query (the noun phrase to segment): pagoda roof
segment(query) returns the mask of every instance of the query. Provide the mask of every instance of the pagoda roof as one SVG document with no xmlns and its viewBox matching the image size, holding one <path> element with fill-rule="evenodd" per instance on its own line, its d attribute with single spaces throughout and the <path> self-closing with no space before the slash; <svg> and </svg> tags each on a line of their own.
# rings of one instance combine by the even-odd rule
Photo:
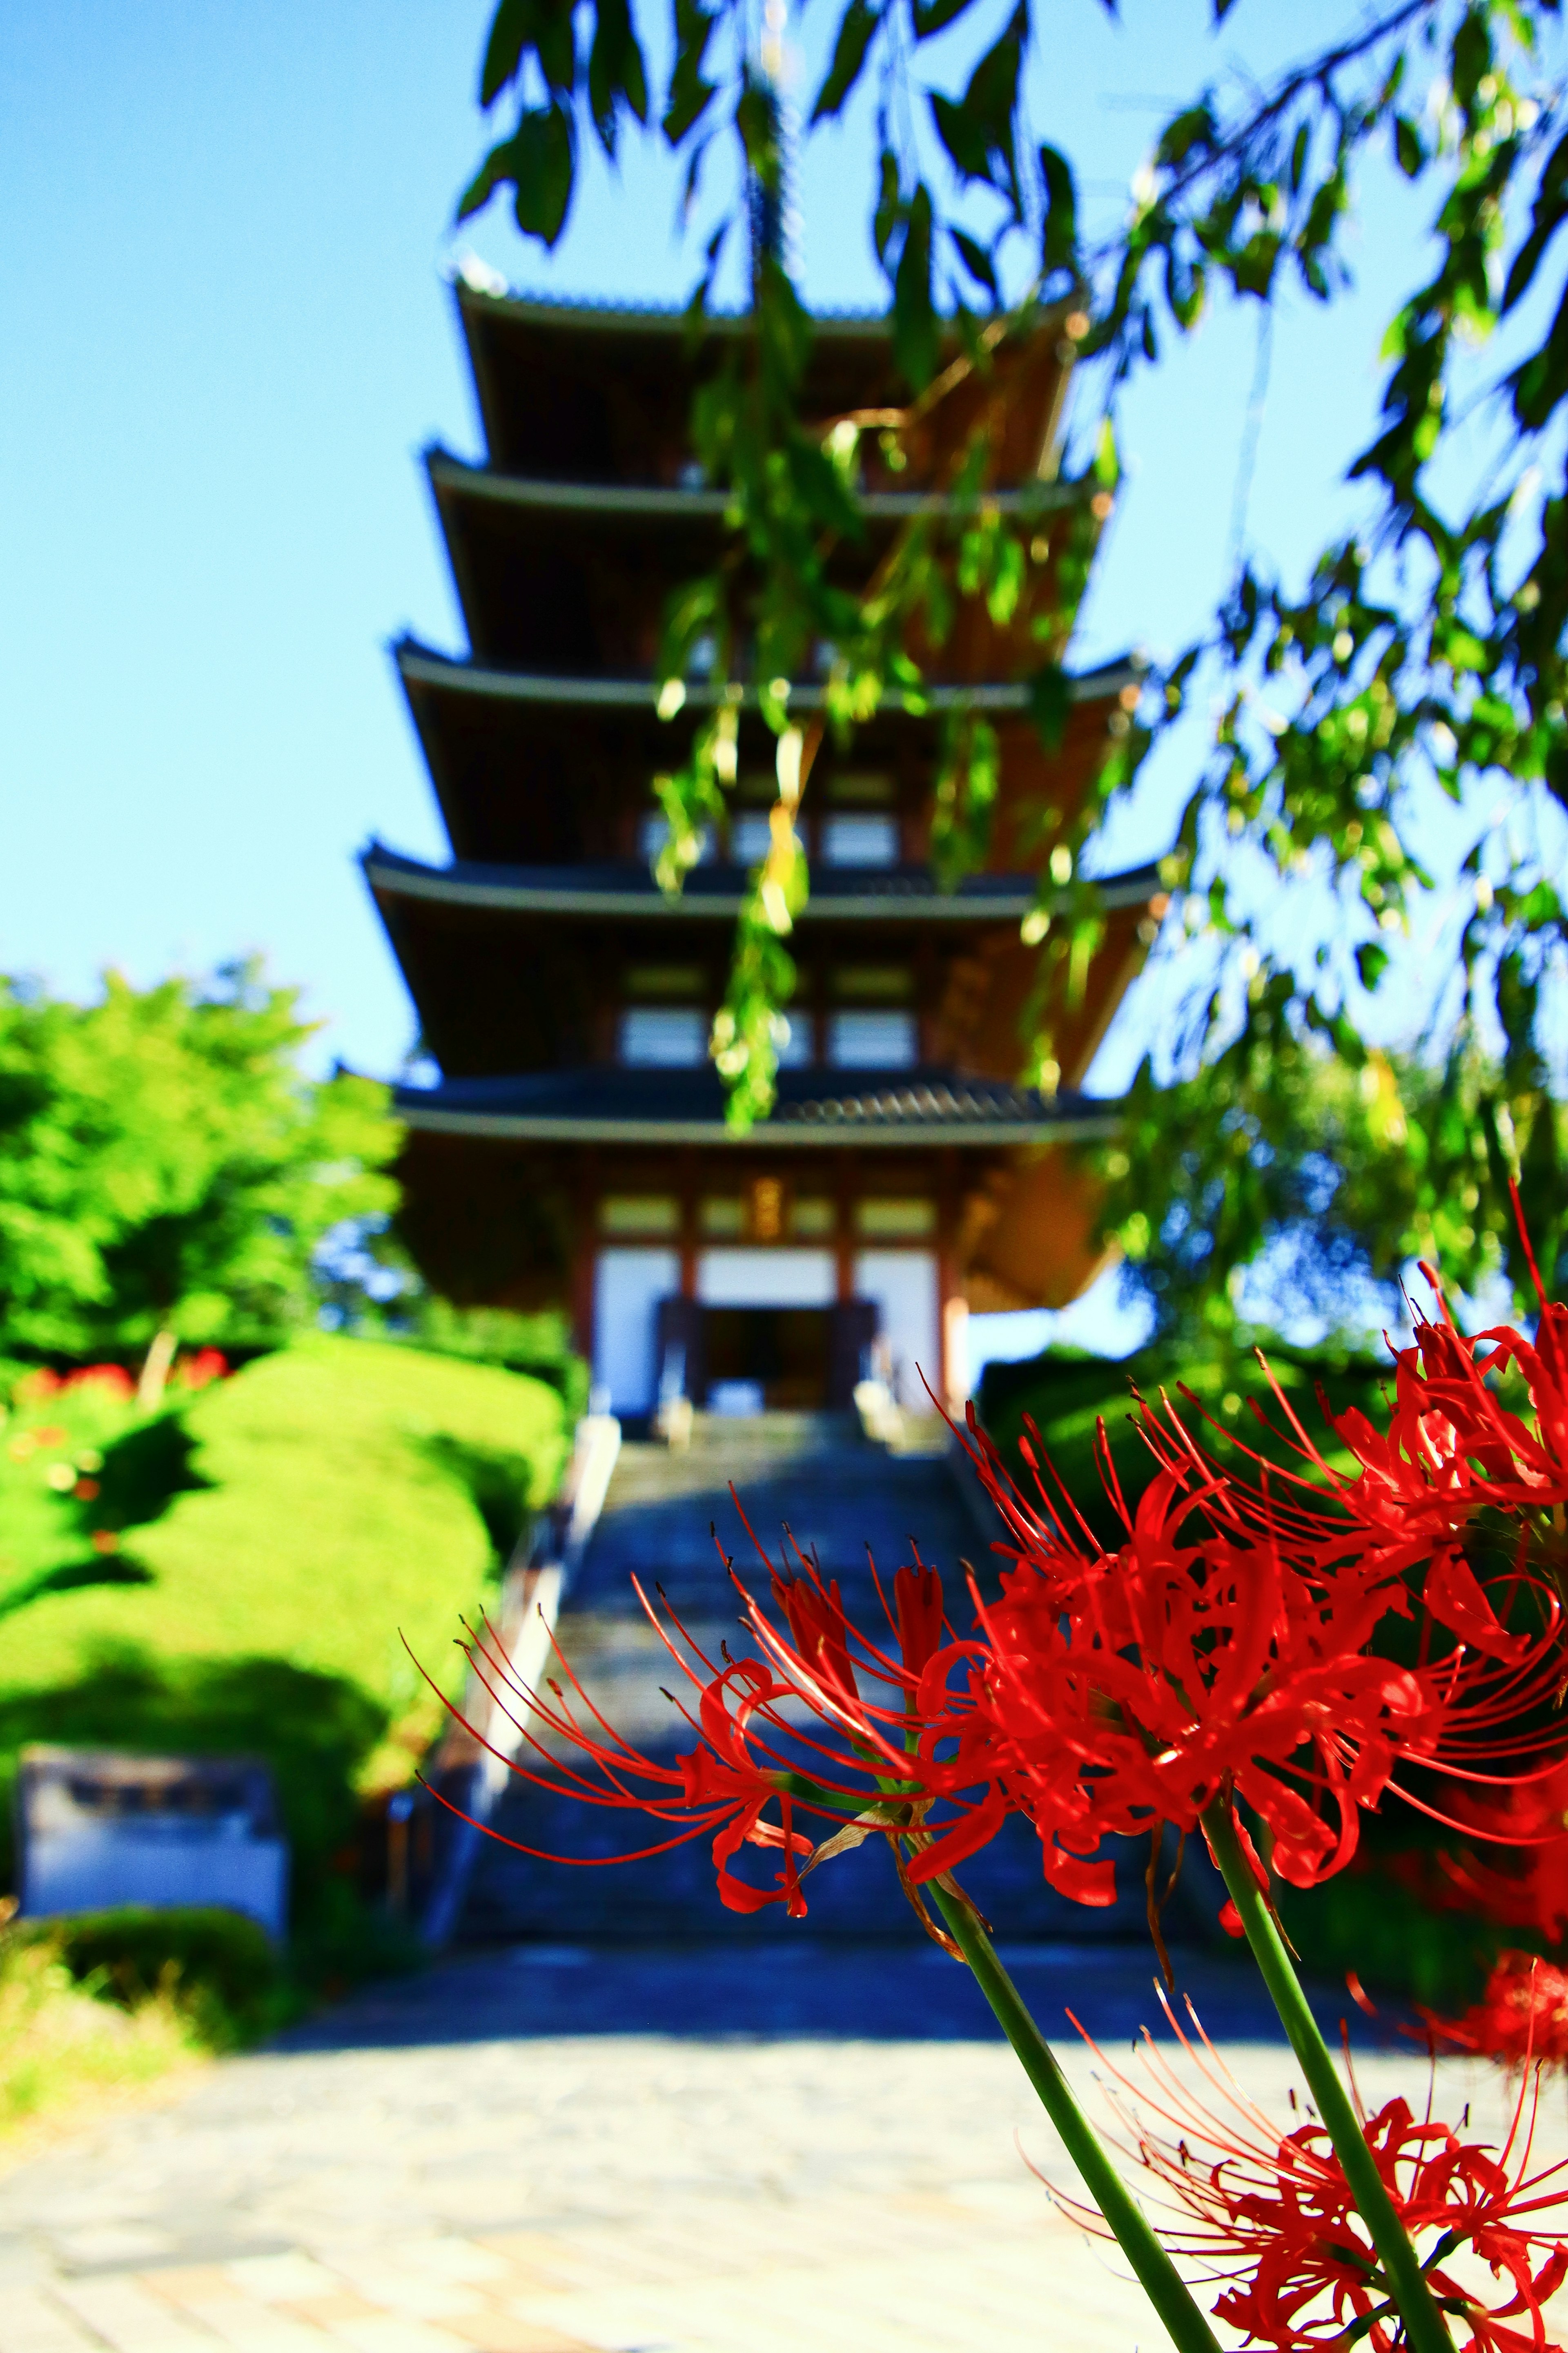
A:
<svg viewBox="0 0 1568 2353">
<path fill-rule="evenodd" d="M 742 1137 L 725 1127 L 722 1082 L 710 1066 L 677 1069 L 604 1066 L 510 1078 L 450 1080 L 435 1088 L 401 1087 L 394 1092 L 395 1115 L 414 1132 L 506 1142 L 810 1148 L 846 1145 L 889 1147 L 943 1145 L 990 1148 L 1076 1142 L 1114 1133 L 1121 1106 L 1101 1098 L 1044 1092 L 941 1067 L 884 1071 L 787 1067 L 777 1073 L 777 1109 Z"/>
<path fill-rule="evenodd" d="M 646 863 L 629 861 L 551 867 L 509 866 L 460 860 L 438 869 L 373 843 L 362 854 L 361 864 L 373 892 L 394 897 L 533 915 L 732 923 L 743 905 L 751 870 L 742 865 L 714 863 L 691 870 L 679 895 L 660 891 Z M 812 868 L 809 900 L 795 919 L 797 924 L 887 920 L 948 923 L 1019 922 L 1037 902 L 1037 885 L 1030 875 L 971 874 L 953 891 L 942 890 L 926 866 L 882 868 L 832 867 L 818 863 Z M 1157 865 L 1148 864 L 1100 881 L 1102 899 L 1111 908 L 1145 905 L 1161 889 Z"/>
<path fill-rule="evenodd" d="M 497 700 L 567 708 L 645 711 L 656 718 L 659 687 L 651 676 L 564 676 L 487 664 L 444 655 L 408 635 L 395 641 L 392 649 L 405 688 L 418 686 Z M 901 691 L 889 687 L 877 715 L 856 729 L 858 741 L 885 715 L 921 719 L 926 712 L 971 709 L 983 713 L 1026 712 L 1031 691 L 1026 681 L 997 681 L 969 684 L 929 684 L 919 691 L 914 711 Z M 1126 687 L 1141 685 L 1147 665 L 1141 656 L 1130 653 L 1070 678 L 1068 698 L 1075 702 L 1111 701 Z M 702 680 L 686 681 L 683 709 L 710 710 L 731 691 Z M 826 690 L 819 681 L 791 685 L 789 710 L 816 713 L 826 708 Z M 741 683 L 741 707 L 754 710 L 760 699 L 756 685 Z"/>
<path fill-rule="evenodd" d="M 501 467 L 579 480 L 674 480 L 688 452 L 691 394 L 754 329 L 750 312 L 710 313 L 694 324 L 687 310 L 557 302 L 483 292 L 459 280 L 454 289 L 491 459 Z M 1035 332 L 1011 335 L 994 356 L 992 377 L 949 398 L 959 439 L 993 381 L 1005 377 L 1013 390 L 1004 473 L 1049 473 L 1074 348 L 1061 332 L 1070 303 L 1039 311 Z M 895 362 L 888 316 L 825 313 L 812 319 L 812 342 L 800 394 L 803 415 L 827 417 L 859 409 L 903 406 L 910 395 Z"/>
<path fill-rule="evenodd" d="M 426 469 L 471 646 L 479 658 L 556 670 L 610 671 L 650 659 L 670 593 L 720 562 L 731 502 L 721 489 L 565 481 L 468 465 L 441 451 L 426 452 Z M 895 533 L 920 517 L 972 517 L 977 503 L 929 490 L 868 489 L 856 501 L 862 529 L 834 540 L 825 555 L 831 575 L 847 589 L 865 579 Z M 985 504 L 1028 532 L 1047 529 L 1053 514 L 1087 503 L 1092 485 L 1037 480 L 986 494 Z M 974 675 L 974 650 L 957 629 L 931 657 L 932 674 Z M 1053 602 L 1049 571 L 1031 571 L 1011 632 L 1026 634 L 1035 604 Z"/>
<path fill-rule="evenodd" d="M 437 870 L 374 848 L 363 856 L 366 877 L 435 1060 L 450 1079 L 598 1066 L 621 1003 L 623 967 L 629 964 L 679 966 L 681 1000 L 716 1002 L 722 992 L 735 917 L 749 877 L 738 865 L 696 869 L 679 897 L 660 893 L 644 864 Z M 960 892 L 938 892 L 927 869 L 819 868 L 813 892 L 796 920 L 793 946 L 820 985 L 826 973 L 889 955 L 919 970 L 931 1060 L 1011 1081 L 1017 1073 L 1019 1022 L 1040 980 L 1039 952 L 1023 941 L 1021 919 L 1036 901 L 1032 881 L 1016 874 L 974 876 Z M 1058 1008 L 1053 1032 L 1066 1085 L 1081 1085 L 1101 1033 L 1142 955 L 1147 910 L 1159 903 L 1156 871 L 1149 867 L 1108 880 L 1109 912 L 1079 998 Z"/>
<path fill-rule="evenodd" d="M 480 310 L 573 333 L 582 331 L 616 333 L 625 330 L 654 335 L 676 334 L 685 341 L 690 305 L 605 295 L 581 295 L 566 299 L 475 285 L 458 274 L 452 280 L 460 311 L 465 316 Z M 886 313 L 847 307 L 812 311 L 813 333 L 869 339 L 886 344 L 890 330 Z M 716 308 L 703 311 L 701 333 L 741 338 L 749 331 L 752 316 L 750 310 Z"/>
<path fill-rule="evenodd" d="M 566 480 L 506 470 L 461 459 L 438 444 L 430 444 L 422 454 L 435 497 L 458 497 L 515 509 L 587 517 L 623 517 L 657 523 L 687 518 L 721 522 L 733 504 L 733 494 L 716 487 Z M 856 497 L 857 511 L 869 522 L 902 523 L 924 515 L 957 514 L 981 506 L 1011 518 L 1041 515 L 1089 501 L 1093 484 L 1038 479 L 1016 487 L 990 489 L 964 498 L 927 489 L 864 491 Z"/>
<path fill-rule="evenodd" d="M 453 850 L 458 858 L 543 864 L 616 851 L 614 811 L 645 802 L 649 778 L 686 758 L 693 728 L 714 706 L 721 691 L 710 681 L 688 681 L 681 712 L 668 722 L 658 716 L 658 686 L 648 675 L 563 675 L 451 658 L 406 637 L 392 650 Z M 1143 667 L 1138 658 L 1124 658 L 1079 675 L 1068 686 L 1075 712 L 1054 766 L 1053 797 L 1063 807 L 1097 765 L 1100 714 L 1140 686 Z M 931 719 L 894 693 L 855 732 L 851 765 L 876 768 L 935 755 Z M 936 714 L 964 707 L 1029 732 L 1028 687 L 1016 681 L 927 690 L 926 710 Z M 773 745 L 759 711 L 755 687 L 741 685 L 742 765 L 773 766 Z M 824 711 L 825 687 L 811 680 L 792 691 L 791 710 L 808 717 Z"/>
</svg>

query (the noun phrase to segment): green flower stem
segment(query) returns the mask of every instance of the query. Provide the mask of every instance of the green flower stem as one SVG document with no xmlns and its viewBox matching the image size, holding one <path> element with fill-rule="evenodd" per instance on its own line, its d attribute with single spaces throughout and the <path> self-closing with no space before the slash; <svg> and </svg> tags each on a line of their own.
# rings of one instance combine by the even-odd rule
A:
<svg viewBox="0 0 1568 2353">
<path fill-rule="evenodd" d="M 1415 2251 L 1389 2195 L 1352 2105 L 1317 2024 L 1265 1897 L 1241 1849 L 1227 1799 L 1209 1807 L 1202 1818 L 1209 1841 L 1254 1954 L 1377 2253 L 1387 2284 L 1401 2313 L 1413 2353 L 1452 2353 L 1453 2341 L 1432 2295 Z"/>
<path fill-rule="evenodd" d="M 932 1884 L 931 1895 L 1091 2195 L 1121 2247 L 1179 2353 L 1218 2353 L 1217 2341 L 1205 2316 L 1079 2108 L 1062 2071 L 973 1910 Z"/>
</svg>

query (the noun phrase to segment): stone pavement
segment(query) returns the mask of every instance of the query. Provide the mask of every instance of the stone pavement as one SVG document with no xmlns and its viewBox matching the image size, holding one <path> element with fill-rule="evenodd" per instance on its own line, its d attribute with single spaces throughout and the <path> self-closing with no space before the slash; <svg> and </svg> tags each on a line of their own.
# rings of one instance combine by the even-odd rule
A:
<svg viewBox="0 0 1568 2353">
<path fill-rule="evenodd" d="M 224 2063 L 174 2104 L 129 2115 L 0 2179 L 0 2353 L 1155 2353 L 1163 2344 L 1112 2250 L 1086 2242 L 1029 2177 L 1013 2136 L 1055 2180 L 1072 2176 L 1010 2052 L 994 2040 L 837 2039 L 825 2032 L 542 2032 L 573 2012 L 568 1989 L 595 1984 L 602 2023 L 622 2011 L 638 1963 L 555 1951 L 450 1964 L 403 1995 L 368 1998 L 270 2052 Z M 1292 2062 L 1279 2044 L 1239 2042 L 1226 2054 L 1247 2090 L 1284 2117 Z M 1453 2061 L 1444 2065 L 1443 2101 L 1495 2125 L 1498 2080 Z M 1424 2087 L 1420 2054 L 1373 2051 L 1358 2063 L 1370 2097 Z M 909 2017 L 911 1977 L 879 1956 L 862 1963 L 883 1990 L 882 2031 Z M 702 1962 L 691 1955 L 661 1965 L 685 1998 L 676 2016 L 704 2018 Z M 1098 1978 L 1110 1956 L 1041 1960 L 1042 1983 Z M 1568 2147 L 1561 2090 L 1542 2119 L 1553 2157 Z M 1080 2049 L 1063 2055 L 1086 2092 L 1092 2064 Z M 778 1990 L 761 1984 L 756 2019 L 778 2014 Z M 733 1987 L 715 2015 L 742 2015 Z"/>
</svg>

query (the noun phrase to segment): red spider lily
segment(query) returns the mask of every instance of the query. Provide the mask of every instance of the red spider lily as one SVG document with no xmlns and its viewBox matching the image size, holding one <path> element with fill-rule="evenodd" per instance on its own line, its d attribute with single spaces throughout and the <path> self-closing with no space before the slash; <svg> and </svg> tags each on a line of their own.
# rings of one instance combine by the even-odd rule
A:
<svg viewBox="0 0 1568 2353">
<path fill-rule="evenodd" d="M 1562 1537 L 1563 1504 L 1568 1500 L 1568 1306 L 1547 1300 L 1521 1220 L 1520 1229 L 1541 1307 L 1534 1342 L 1509 1325 L 1466 1336 L 1453 1324 L 1436 1270 L 1421 1265 L 1437 1303 L 1438 1319 L 1416 1316 L 1413 1345 L 1394 1353 L 1395 1391 L 1387 1430 L 1382 1433 L 1356 1409 L 1328 1417 L 1360 1471 L 1348 1481 L 1325 1461 L 1276 1388 L 1303 1455 L 1351 1518 L 1378 1535 L 1384 1546 L 1413 1559 L 1431 1552 L 1438 1576 L 1453 1566 L 1461 1586 L 1468 1572 L 1450 1546 L 1485 1508 L 1522 1515 L 1551 1514 Z M 1510 1366 L 1523 1378 L 1533 1412 L 1534 1428 L 1501 1404 L 1496 1384 Z"/>
<path fill-rule="evenodd" d="M 1489 1757 L 1516 1772 L 1538 1749 L 1562 1746 L 1563 1730 L 1517 1731 L 1526 1708 L 1548 1694 L 1560 1672 L 1560 1607 L 1535 1586 L 1540 1630 L 1531 1638 L 1505 1628 L 1469 1571 L 1413 1581 L 1409 1561 L 1294 1475 L 1249 1481 L 1218 1474 L 1174 1414 L 1143 1409 L 1143 1433 L 1161 1468 L 1133 1513 L 1128 1509 L 1101 1430 L 1102 1475 L 1128 1534 L 1116 1552 L 1103 1550 L 1037 1475 L 1037 1503 L 1026 1498 L 971 1417 L 968 1448 L 1008 1530 L 1002 1601 L 980 1612 L 984 1642 L 960 1703 L 939 1715 L 928 1682 L 921 1697 L 939 1733 L 955 1735 L 965 1782 L 989 1785 L 969 1830 L 978 1837 L 989 1811 L 1017 1808 L 1036 1821 L 1051 1880 L 1086 1903 L 1113 1900 L 1111 1866 L 1092 1860 L 1104 1836 L 1194 1825 L 1225 1791 L 1241 1795 L 1269 1831 L 1274 1866 L 1288 1882 L 1309 1886 L 1351 1862 L 1362 1816 L 1382 1799 L 1398 1766 L 1415 1761 L 1480 1783 Z M 1373 1653 L 1373 1638 L 1389 1617 L 1416 1618 L 1416 1662 L 1407 1666 Z M 963 1829 L 950 1831 L 914 1869 L 942 1868 L 963 1852 Z"/>
<path fill-rule="evenodd" d="M 883 1602 L 897 1654 L 847 1624 L 838 1589 L 797 1551 L 799 1575 L 773 1574 L 772 1592 L 788 1631 L 782 1631 L 729 1568 L 743 1605 L 742 1621 L 763 1655 L 710 1659 L 672 1612 L 661 1617 L 634 1577 L 634 1590 L 692 1695 L 673 1704 L 698 1746 L 668 1761 L 639 1753 L 604 1719 L 554 1641 L 557 1670 L 542 1694 L 520 1682 L 489 1625 L 463 1646 L 480 1683 L 518 1731 L 526 1760 L 502 1758 L 520 1778 L 544 1791 L 676 1825 L 674 1836 L 616 1857 L 544 1856 L 565 1862 L 633 1862 L 711 1832 L 719 1893 L 727 1908 L 748 1913 L 781 1902 L 795 1917 L 807 1910 L 801 1882 L 814 1865 L 879 1831 L 890 1837 L 902 1879 L 900 1832 L 918 1846 L 928 1838 L 921 1820 L 944 1776 L 918 1767 L 909 1749 L 917 1695 L 929 1663 L 949 1641 L 937 1571 L 916 1559 L 895 1574 L 891 1607 Z M 746 1845 L 781 1854 L 775 1884 L 764 1888 L 736 1875 L 730 1866 Z M 799 1826 L 803 1819 L 833 1822 L 834 1833 L 817 1842 Z M 492 1756 L 500 1753 L 461 1715 L 458 1720 Z M 907 1880 L 905 1884 L 925 1925 L 942 1939 Z M 503 1838 L 522 1852 L 542 1852 Z"/>
<path fill-rule="evenodd" d="M 1414 1345 L 1396 1354 L 1395 1395 L 1388 1432 L 1383 1437 L 1355 1410 L 1334 1419 L 1339 1435 L 1363 1468 L 1345 1495 L 1350 1507 L 1405 1543 L 1434 1542 L 1462 1530 L 1485 1505 L 1517 1513 L 1559 1510 L 1568 1497 L 1568 1307 L 1543 1301 L 1534 1344 L 1508 1325 L 1466 1336 L 1454 1327 L 1431 1270 L 1423 1268 L 1438 1296 L 1442 1321 L 1417 1320 Z M 1534 1412 L 1535 1428 L 1502 1406 L 1493 1384 L 1510 1365 L 1523 1377 Z"/>
<path fill-rule="evenodd" d="M 1008 1530 L 1000 1601 L 976 1606 L 974 1635 L 959 1641 L 943 1618 L 940 1582 L 918 1561 L 898 1573 L 882 1642 L 847 1625 L 838 1593 L 803 1556 L 771 1579 L 782 1628 L 736 1579 L 754 1655 L 709 1660 L 674 1619 L 666 1644 L 692 1696 L 682 1713 L 699 1745 L 671 1763 L 640 1756 L 598 1716 L 565 1666 L 544 1697 L 521 1688 L 488 1633 L 469 1653 L 493 1700 L 512 1711 L 528 1760 L 512 1768 L 546 1788 L 669 1824 L 674 1834 L 647 1854 L 710 1831 L 722 1901 L 739 1910 L 781 1902 L 799 1915 L 808 1869 L 875 1832 L 888 1835 L 907 1890 L 945 1876 L 1018 1812 L 1035 1826 L 1048 1882 L 1086 1905 L 1114 1900 L 1105 1838 L 1193 1830 L 1214 1803 L 1243 1800 L 1264 1828 L 1279 1876 L 1308 1887 L 1352 1862 L 1363 1817 L 1394 1788 L 1440 1820 L 1521 1844 L 1542 1841 L 1543 1826 L 1510 1827 L 1488 1807 L 1499 1790 L 1547 1781 L 1559 1767 L 1568 1729 L 1540 1708 L 1562 1679 L 1563 1604 L 1523 1560 L 1490 1592 L 1473 1575 L 1452 1532 L 1465 1494 L 1489 1511 L 1508 1493 L 1508 1464 L 1536 1499 L 1557 1491 L 1568 1310 L 1544 1310 L 1541 1345 L 1495 1333 L 1490 1358 L 1521 1364 L 1538 1403 L 1536 1435 L 1496 1405 L 1476 1353 L 1447 1323 L 1422 1326 L 1422 1347 L 1400 1361 L 1395 1440 L 1363 1440 L 1359 1478 L 1336 1478 L 1296 1424 L 1300 1450 L 1321 1483 L 1262 1464 L 1248 1477 L 1220 1474 L 1171 1409 L 1142 1410 L 1157 1474 L 1134 1512 L 1128 1508 L 1101 1430 L 1101 1470 L 1127 1537 L 1108 1552 L 1065 1502 L 1024 1497 L 970 1416 L 969 1450 Z M 1463 1819 L 1394 1780 L 1405 1765 L 1442 1772 L 1462 1791 Z M 774 1883 L 760 1887 L 730 1868 L 745 1845 L 780 1852 Z M 1403 1660 L 1379 1655 L 1380 1629 L 1405 1620 Z M 837 1825 L 818 1844 L 802 1820 Z M 1504 1622 L 1529 1609 L 1533 1633 Z"/>
<path fill-rule="evenodd" d="M 1445 2022 L 1424 2011 L 1433 2033 L 1447 2043 L 1516 2066 L 1568 2062 L 1568 1973 L 1532 1954 L 1506 1950 L 1493 1965 L 1480 2000 L 1458 2020 Z"/>
<path fill-rule="evenodd" d="M 1201 2049 L 1184 2033 L 1167 2003 L 1165 2011 L 1205 2091 L 1194 2089 L 1145 2031 L 1142 2054 L 1149 2083 L 1139 2086 L 1096 2051 L 1115 2087 L 1107 2090 L 1131 2156 L 1163 2194 L 1165 2244 L 1225 2287 L 1213 2310 L 1253 2341 L 1292 2353 L 1364 2337 L 1374 2353 L 1392 2353 L 1403 2333 L 1373 2248 L 1326 2130 L 1314 2121 L 1284 2134 L 1238 2087 L 1189 2008 Z M 1563 2353 L 1545 2335 L 1541 2308 L 1568 2276 L 1568 2249 L 1542 2219 L 1568 2198 L 1564 2163 L 1530 2171 L 1539 2074 L 1521 2089 L 1504 2146 L 1499 2151 L 1394 2098 L 1361 2126 L 1401 2221 L 1418 2249 L 1434 2297 L 1478 2353 Z M 1053 2190 L 1053 2196 L 1087 2231 L 1107 2235 L 1099 2213 Z M 1482 2301 L 1481 2267 L 1507 2290 L 1500 2302 Z"/>
<path fill-rule="evenodd" d="M 1450 1800 L 1453 1823 L 1490 1849 L 1484 1857 L 1472 1851 L 1398 1857 L 1402 1875 L 1425 1899 L 1441 1907 L 1474 1912 L 1497 1924 L 1532 1931 L 1552 1944 L 1568 1937 L 1568 1762 L 1494 1788 L 1460 1788 Z"/>
</svg>

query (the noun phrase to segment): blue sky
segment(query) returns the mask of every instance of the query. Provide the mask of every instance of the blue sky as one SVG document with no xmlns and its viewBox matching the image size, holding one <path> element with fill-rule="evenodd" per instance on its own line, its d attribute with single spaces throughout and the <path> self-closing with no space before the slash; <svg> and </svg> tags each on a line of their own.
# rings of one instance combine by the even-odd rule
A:
<svg viewBox="0 0 1568 2353">
<path fill-rule="evenodd" d="M 456 236 L 451 205 L 485 141 L 473 95 L 489 0 L 267 0 L 216 7 L 170 0 L 58 0 L 0 13 L 0 296 L 5 346 L 0 478 L 6 561 L 0 569 L 0 966 L 79 995 L 111 963 L 139 982 L 257 950 L 324 1024 L 321 1055 L 390 1072 L 409 1043 L 411 1014 L 352 859 L 370 833 L 431 858 L 446 849 L 384 649 L 405 625 L 445 647 L 463 642 L 414 453 L 431 437 L 473 453 L 479 432 L 443 274 L 468 245 L 520 288 L 578 295 L 680 300 L 692 265 L 671 236 L 672 175 L 655 147 L 628 151 L 618 184 L 595 159 L 567 236 L 552 259 L 525 248 L 500 210 Z M 1122 426 L 1131 477 L 1085 619 L 1081 657 L 1175 645 L 1200 627 L 1224 580 L 1239 430 L 1254 371 L 1251 320 L 1225 314 L 1128 399 Z M 1326 316 L 1294 300 L 1280 319 L 1248 512 L 1253 539 L 1289 571 L 1349 512 L 1340 480 L 1373 414 L 1381 331 L 1408 274 L 1422 207 L 1374 169 L 1356 295 Z M 1299 11 L 1243 0 L 1215 44 L 1198 0 L 1128 0 L 1117 27 L 1095 0 L 1062 0 L 1031 88 L 1039 132 L 1070 148 L 1102 213 L 1113 216 L 1163 108 L 1236 58 L 1268 64 L 1305 24 Z M 865 121 L 855 118 L 808 149 L 801 189 L 805 294 L 833 307 L 878 300 L 864 203 Z M 1117 834 L 1120 858 L 1163 849 L 1189 752 L 1176 747 Z M 1131 1007 L 1132 1034 L 1158 1012 Z"/>
</svg>

